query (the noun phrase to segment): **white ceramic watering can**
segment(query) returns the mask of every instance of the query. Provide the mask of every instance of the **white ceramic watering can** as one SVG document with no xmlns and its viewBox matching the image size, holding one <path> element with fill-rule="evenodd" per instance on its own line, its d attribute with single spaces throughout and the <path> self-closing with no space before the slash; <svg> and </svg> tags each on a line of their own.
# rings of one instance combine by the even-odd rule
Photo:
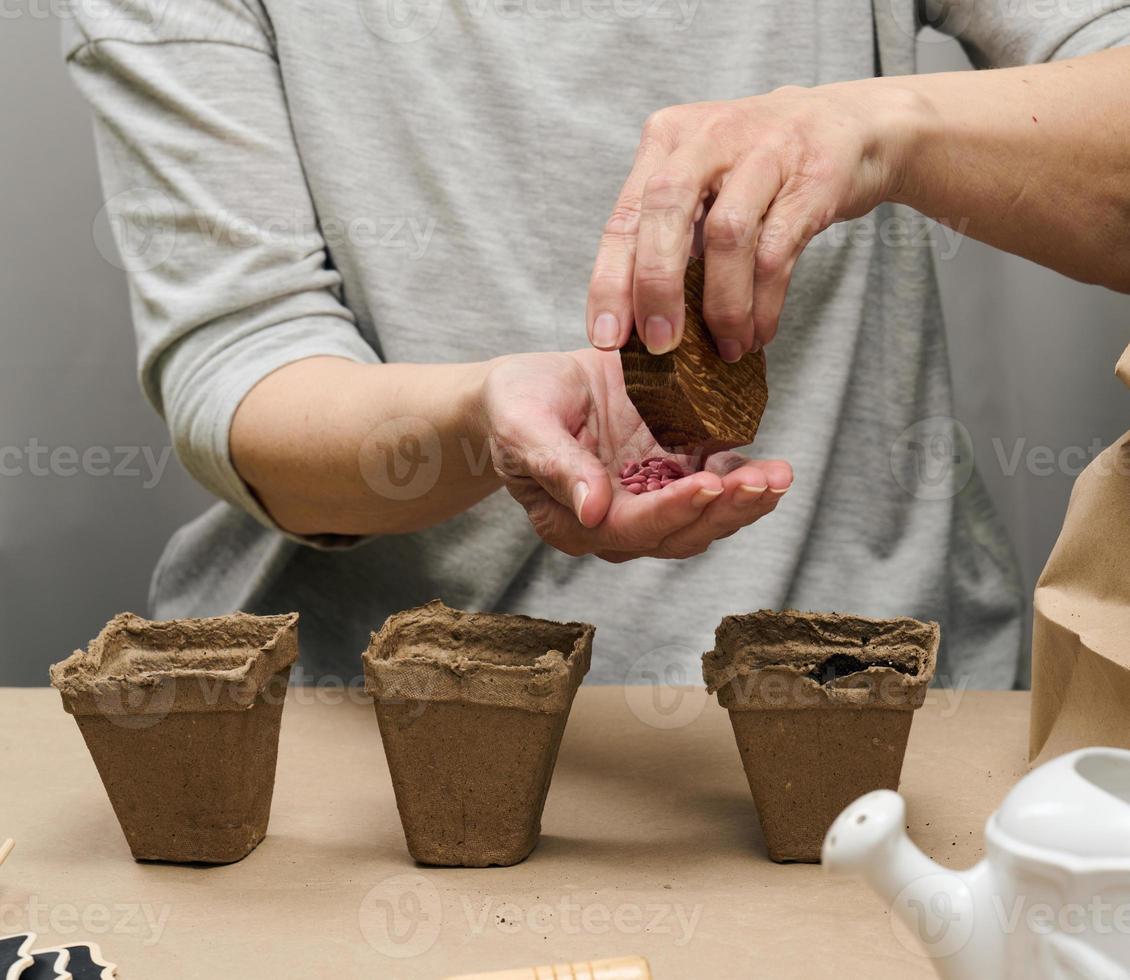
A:
<svg viewBox="0 0 1130 980">
<path fill-rule="evenodd" d="M 1032 771 L 1018 783 L 986 825 L 986 858 L 967 872 L 952 872 L 929 859 L 911 842 L 905 831 L 905 803 L 897 793 L 882 789 L 863 796 L 843 811 L 831 827 L 823 844 L 822 862 L 827 871 L 862 875 L 917 938 L 944 980 L 1130 980 L 1130 751 L 1108 748 L 1086 748 L 1060 757 Z"/>
</svg>

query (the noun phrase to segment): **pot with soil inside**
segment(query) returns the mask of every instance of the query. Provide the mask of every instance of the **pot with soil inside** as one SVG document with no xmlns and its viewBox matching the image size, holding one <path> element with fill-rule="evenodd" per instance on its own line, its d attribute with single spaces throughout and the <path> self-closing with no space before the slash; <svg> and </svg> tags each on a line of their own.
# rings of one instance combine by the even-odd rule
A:
<svg viewBox="0 0 1130 980">
<path fill-rule="evenodd" d="M 762 612 L 726 617 L 716 631 L 716 648 L 703 656 L 703 673 L 709 690 L 727 708 L 771 860 L 819 862 L 823 837 L 836 816 L 857 797 L 880 788 L 897 789 L 914 710 L 921 705 L 934 672 L 939 639 L 939 625 L 909 618 L 875 619 L 830 613 Z"/>
<path fill-rule="evenodd" d="M 89 645 L 51 668 L 51 683 L 60 691 L 65 709 L 75 717 L 135 859 L 227 864 L 244 858 L 265 836 L 272 798 L 281 715 L 291 666 L 298 654 L 297 614 L 259 617 L 240 613 L 214 618 L 157 622 L 124 613 L 114 618 Z"/>
<path fill-rule="evenodd" d="M 367 691 L 374 697 L 377 717 L 409 852 L 416 860 L 426 864 L 471 866 L 512 865 L 524 859 L 537 843 L 542 812 L 573 697 L 589 666 L 594 627 L 581 623 L 559 623 L 513 615 L 464 613 L 435 602 L 390 617 L 363 654 Z"/>
</svg>

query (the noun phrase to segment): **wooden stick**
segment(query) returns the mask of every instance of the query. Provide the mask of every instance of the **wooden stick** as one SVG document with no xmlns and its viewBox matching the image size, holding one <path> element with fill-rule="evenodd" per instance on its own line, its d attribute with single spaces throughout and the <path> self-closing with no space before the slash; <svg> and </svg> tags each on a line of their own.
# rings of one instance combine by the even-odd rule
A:
<svg viewBox="0 0 1130 980">
<path fill-rule="evenodd" d="M 565 964 L 547 965 L 495 972 L 467 974 L 447 978 L 447 980 L 652 980 L 648 960 L 638 956 L 627 957 Z"/>
<path fill-rule="evenodd" d="M 0 865 L 2 865 L 13 849 L 15 845 L 14 839 L 9 838 L 0 843 Z"/>
</svg>

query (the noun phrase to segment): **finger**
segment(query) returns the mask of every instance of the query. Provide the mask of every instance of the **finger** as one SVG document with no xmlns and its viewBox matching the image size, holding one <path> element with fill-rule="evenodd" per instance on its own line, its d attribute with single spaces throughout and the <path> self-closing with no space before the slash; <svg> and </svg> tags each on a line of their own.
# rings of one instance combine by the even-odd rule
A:
<svg viewBox="0 0 1130 980">
<path fill-rule="evenodd" d="M 597 525 L 580 526 L 573 511 L 531 479 L 513 479 L 507 482 L 507 489 L 525 508 L 535 529 L 544 540 L 568 554 L 607 553 L 620 552 L 637 556 L 655 551 L 667 536 L 697 520 L 708 505 L 723 494 L 721 478 L 716 474 L 704 472 L 685 477 L 658 491 L 636 496 L 623 489 L 617 490 L 603 520 Z"/>
<path fill-rule="evenodd" d="M 622 188 L 613 211 L 604 228 L 589 284 L 586 318 L 589 339 L 596 348 L 608 350 L 617 349 L 627 341 L 633 326 L 633 282 L 643 189 L 647 180 L 659 167 L 669 154 L 672 146 L 669 134 L 660 133 L 653 123 L 650 128 L 645 127 L 632 169 Z"/>
<path fill-rule="evenodd" d="M 575 556 L 592 553 L 619 556 L 605 560 L 623 561 L 648 554 L 657 553 L 662 541 L 679 528 L 695 522 L 709 503 L 723 494 L 720 478 L 713 474 L 697 474 L 671 484 L 662 490 L 637 497 L 625 491 L 617 493 L 607 518 L 598 527 L 585 527 L 580 525 L 573 510 L 564 505 L 531 478 L 515 478 L 507 481 L 507 489 L 525 509 L 532 525 L 542 539 L 564 553 Z"/>
<path fill-rule="evenodd" d="M 635 268 L 633 300 L 637 328 L 650 353 L 659 354 L 672 350 L 681 340 L 685 320 L 684 277 L 693 242 L 696 213 L 706 196 L 717 184 L 732 159 L 721 143 L 699 139 L 677 148 L 647 180 L 642 196 Z"/>
<path fill-rule="evenodd" d="M 745 485 L 755 488 L 762 487 L 780 492 L 789 489 L 795 476 L 791 467 L 785 460 L 753 460 L 734 452 L 720 452 L 713 454 L 706 459 L 704 469 L 722 476 L 724 487 L 728 490 L 740 485 Z"/>
<path fill-rule="evenodd" d="M 544 542 L 573 557 L 577 557 L 590 553 L 592 548 L 588 529 L 581 525 L 572 509 L 561 504 L 532 479 L 524 478 L 507 481 L 506 489 L 523 507 L 533 529 Z"/>
<path fill-rule="evenodd" d="M 713 541 L 726 537 L 762 518 L 774 510 L 791 484 L 791 470 L 786 463 L 775 461 L 763 464 L 747 463 L 733 469 L 723 477 L 723 494 L 707 506 L 698 520 L 666 538 L 660 548 L 660 557 L 685 557 L 703 552 Z"/>
<path fill-rule="evenodd" d="M 713 519 L 715 527 L 721 529 L 728 521 L 733 526 L 726 530 L 726 534 L 754 522 L 774 510 L 793 482 L 793 472 L 788 463 L 780 460 L 768 461 L 746 461 L 743 465 L 730 470 L 723 478 L 723 496 L 715 503 L 725 505 L 718 508 L 717 513 L 708 515 Z"/>
<path fill-rule="evenodd" d="M 721 532 L 718 536 L 724 536 L 759 519 L 774 510 L 792 483 L 792 471 L 788 464 L 780 461 L 749 463 L 730 472 L 723 479 L 724 494 L 716 503 L 717 507 L 708 508 L 703 517 L 710 517 L 713 527 Z"/>
<path fill-rule="evenodd" d="M 705 219 L 703 230 L 705 259 L 704 318 L 713 336 L 722 360 L 733 363 L 754 346 L 754 322 L 753 307 L 756 249 L 762 218 L 780 189 L 782 180 L 777 156 L 766 153 L 758 153 L 748 158 L 729 175 Z"/>
<path fill-rule="evenodd" d="M 725 494 L 707 506 L 699 520 L 665 538 L 654 554 L 662 558 L 687 558 L 703 553 L 716 541 L 730 536 L 760 519 L 773 511 L 783 495 L 768 490 L 747 492 L 740 490 L 732 494 Z"/>
<path fill-rule="evenodd" d="M 582 526 L 590 528 L 599 524 L 607 512 L 611 501 L 612 487 L 608 472 L 596 457 L 581 446 L 575 439 L 567 438 L 559 441 L 555 447 L 544 447 L 532 453 L 528 458 L 531 476 L 560 504 L 570 509 Z"/>
<path fill-rule="evenodd" d="M 607 470 L 595 456 L 581 445 L 557 418 L 535 412 L 525 419 L 520 430 L 508 433 L 505 448 L 496 450 L 495 468 L 504 478 L 513 495 L 523 503 L 523 480 L 530 480 L 543 489 L 558 503 L 569 510 L 584 527 L 592 527 L 600 523 L 608 510 L 612 495 L 611 481 Z"/>
<path fill-rule="evenodd" d="M 597 550 L 596 556 L 605 561 L 617 564 L 643 557 L 688 558 L 705 552 L 713 541 L 730 537 L 742 528 L 773 511 L 783 496 L 791 479 L 791 471 L 787 464 L 777 461 L 767 464 L 769 476 L 761 466 L 745 460 L 746 466 L 731 469 L 723 479 L 727 485 L 724 493 L 707 502 L 698 519 L 664 539 L 658 546 L 649 549 L 629 551 Z M 769 489 L 769 482 L 784 489 Z M 732 456 L 737 454 L 718 454 Z"/>
<path fill-rule="evenodd" d="M 753 318 L 756 341 L 764 346 L 775 336 L 795 263 L 810 240 L 828 224 L 824 218 L 826 212 L 817 202 L 805 201 L 796 193 L 779 195 L 765 214 L 759 235 L 754 260 Z"/>
<path fill-rule="evenodd" d="M 644 552 L 654 549 L 670 534 L 698 519 L 704 508 L 723 493 L 721 479 L 714 473 L 697 473 L 677 480 L 660 490 L 635 495 L 622 488 L 615 493 L 607 515 L 599 530 L 601 535 L 597 550 Z"/>
</svg>

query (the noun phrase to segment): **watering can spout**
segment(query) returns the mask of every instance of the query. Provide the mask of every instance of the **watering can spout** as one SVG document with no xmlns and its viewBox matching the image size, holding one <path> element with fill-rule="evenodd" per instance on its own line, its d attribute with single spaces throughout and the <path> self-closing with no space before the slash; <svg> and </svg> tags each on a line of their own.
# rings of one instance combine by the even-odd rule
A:
<svg viewBox="0 0 1130 980">
<path fill-rule="evenodd" d="M 1056 758 L 1021 778 L 985 826 L 986 858 L 968 871 L 954 872 L 933 863 L 906 836 L 906 805 L 898 794 L 884 789 L 862 796 L 837 817 L 825 839 L 822 857 L 826 870 L 861 876 L 883 899 L 929 957 L 942 980 L 967 980 L 1003 976 L 1050 980 L 1087 977 L 1092 980 L 1130 980 L 1130 932 L 1118 924 L 1130 905 L 1130 750 L 1090 746 Z"/>
<path fill-rule="evenodd" d="M 960 873 L 944 868 L 925 855 L 906 835 L 906 806 L 901 796 L 889 790 L 879 790 L 859 798 L 842 813 L 829 830 L 823 846 L 822 863 L 826 871 L 863 877 L 932 957 L 937 974 L 945 980 L 966 980 L 985 975 L 976 968 L 983 965 L 974 937 L 975 909 L 979 880 L 988 870 L 982 866 Z"/>
</svg>

